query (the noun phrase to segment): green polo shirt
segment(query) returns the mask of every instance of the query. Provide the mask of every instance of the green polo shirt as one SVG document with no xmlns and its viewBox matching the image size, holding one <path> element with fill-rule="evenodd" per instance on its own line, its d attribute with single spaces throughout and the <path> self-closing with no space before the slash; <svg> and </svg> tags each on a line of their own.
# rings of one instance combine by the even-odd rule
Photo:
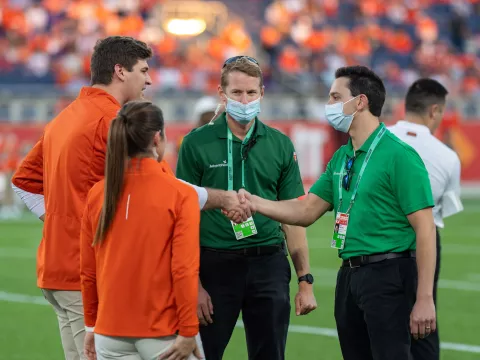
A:
<svg viewBox="0 0 480 360">
<path fill-rule="evenodd" d="M 266 125 L 256 119 L 255 127 L 251 138 L 255 143 L 249 152 L 245 161 L 245 189 L 251 193 L 270 200 L 288 200 L 305 195 L 294 147 L 290 139 L 281 132 Z M 219 189 L 228 190 L 227 143 L 227 125 L 225 113 L 211 125 L 206 125 L 191 132 L 184 138 L 179 153 L 176 174 L 178 178 L 199 186 Z M 236 240 L 231 223 L 219 209 L 202 211 L 200 235 L 202 246 L 223 249 L 239 249 L 253 246 L 279 244 L 285 239 L 279 223 L 257 213 L 253 217 L 258 233 L 254 235 L 241 240 Z M 233 135 L 233 190 L 239 190 L 242 185 L 241 141 Z"/>
<path fill-rule="evenodd" d="M 344 249 L 339 251 L 339 255 L 343 260 L 355 256 L 389 252 L 399 252 L 416 249 L 416 236 L 414 230 L 407 219 L 407 215 L 422 209 L 434 206 L 431 187 L 427 171 L 422 160 L 415 150 L 387 130 L 372 154 L 361 180 L 353 207 L 351 207 Z M 328 164 L 326 170 L 309 191 L 332 204 L 336 215 L 337 211 L 346 212 L 357 180 L 358 174 L 371 144 L 384 124 L 382 123 L 356 153 L 356 158 L 353 167 L 353 176 L 349 192 L 342 188 L 343 194 L 342 206 L 339 210 L 339 180 L 340 174 L 346 163 L 347 159 L 354 156 L 354 151 L 351 141 L 337 150 Z"/>
</svg>

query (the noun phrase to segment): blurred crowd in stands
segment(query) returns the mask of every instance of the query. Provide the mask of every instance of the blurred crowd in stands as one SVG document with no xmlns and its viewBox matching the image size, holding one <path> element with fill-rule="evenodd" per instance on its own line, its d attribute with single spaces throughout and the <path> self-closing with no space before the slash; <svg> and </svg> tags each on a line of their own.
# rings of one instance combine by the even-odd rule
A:
<svg viewBox="0 0 480 360">
<path fill-rule="evenodd" d="M 186 92 L 202 94 L 215 91 L 222 62 L 232 54 L 249 54 L 260 59 L 270 91 L 292 91 L 302 94 L 314 92 L 325 95 L 337 67 L 352 64 L 361 64 L 369 66 L 382 75 L 389 93 L 402 95 L 411 82 L 420 76 L 431 76 L 441 81 L 454 96 L 480 97 L 480 0 L 224 0 L 229 16 L 225 26 L 214 31 L 210 29 L 195 37 L 181 37 L 167 33 L 162 26 L 163 20 L 162 10 L 169 0 L 0 0 L 0 82 L 3 86 L 25 84 L 53 84 L 74 94 L 81 86 L 89 84 L 89 58 L 96 39 L 110 35 L 130 35 L 146 41 L 156 50 L 152 64 L 153 89 L 160 92 Z"/>
<path fill-rule="evenodd" d="M 90 84 L 89 60 L 97 39 L 112 35 L 133 36 L 149 43 L 156 54 L 151 61 L 152 90 L 163 97 L 184 95 L 195 98 L 215 93 L 222 64 L 229 56 L 244 54 L 256 57 L 262 66 L 268 94 L 291 92 L 299 100 L 306 96 L 325 99 L 336 68 L 359 63 L 373 68 L 384 79 L 389 97 L 403 98 L 405 91 L 416 78 L 426 76 L 435 78 L 448 88 L 452 99 L 463 102 L 461 108 L 451 103 L 438 134 L 448 145 L 463 142 L 453 138 L 461 121 L 480 118 L 480 0 L 226 0 L 213 2 L 188 0 L 0 0 L 0 95 L 5 99 L 0 108 L 0 121 L 9 121 L 8 99 L 3 95 L 21 92 L 29 105 L 31 91 L 42 94 L 56 88 L 54 115 L 63 109 L 76 95 L 80 87 Z M 8 188 L 9 177 L 32 144 L 26 142 L 21 148 L 13 135 L 3 134 L 0 138 L 0 176 L 0 190 Z M 205 17 L 207 24 L 205 32 L 195 36 L 178 36 L 166 31 L 164 22 L 174 15 Z M 385 111 L 393 119 L 403 119 L 403 104 L 399 102 Z M 3 195 L 0 202 L 10 203 L 13 198 Z M 7 208 L 7 215 L 0 213 L 0 217 L 15 213 Z"/>
</svg>

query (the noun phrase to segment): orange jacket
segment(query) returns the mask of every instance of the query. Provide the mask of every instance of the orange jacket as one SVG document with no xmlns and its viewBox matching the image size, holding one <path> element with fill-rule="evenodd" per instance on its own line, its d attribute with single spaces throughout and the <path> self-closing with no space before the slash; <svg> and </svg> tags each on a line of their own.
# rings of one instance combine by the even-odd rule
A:
<svg viewBox="0 0 480 360">
<path fill-rule="evenodd" d="M 24 191 L 44 195 L 46 214 L 42 238 L 37 255 L 37 285 L 41 288 L 60 290 L 80 290 L 79 259 L 80 224 L 88 192 L 94 184 L 103 178 L 104 174 L 106 147 L 109 126 L 121 107 L 114 97 L 102 90 L 90 87 L 84 87 L 77 98 L 54 119 L 46 127 L 42 137 L 28 154 L 13 176 L 12 183 Z M 162 162 L 163 171 L 173 175 L 172 171 L 166 162 Z"/>
<path fill-rule="evenodd" d="M 166 161 L 167 160 L 163 160 L 159 163 L 162 171 L 163 172 L 173 177 L 175 177 L 175 176 L 169 165 Z"/>
<path fill-rule="evenodd" d="M 46 214 L 42 238 L 37 255 L 37 285 L 41 288 L 60 290 L 80 290 L 79 261 L 79 246 L 81 219 L 88 192 L 94 184 L 103 178 L 107 137 L 109 125 L 120 109 L 120 105 L 115 98 L 102 90 L 84 86 L 76 99 L 45 127 L 43 136 L 24 159 L 12 180 L 13 184 L 25 191 L 44 195 Z"/>
<path fill-rule="evenodd" d="M 95 332 L 107 336 L 136 337 L 160 337 L 173 335 L 177 332 L 183 336 L 195 336 L 198 332 L 198 320 L 196 312 L 198 291 L 199 253 L 199 234 L 200 212 L 197 195 L 194 189 L 164 172 L 163 166 L 152 159 L 134 160 L 127 171 L 122 195 L 118 202 L 116 215 L 103 243 L 92 246 L 103 202 L 104 180 L 98 183 L 90 190 L 82 222 L 81 243 L 81 282 L 86 327 L 95 327 Z"/>
</svg>

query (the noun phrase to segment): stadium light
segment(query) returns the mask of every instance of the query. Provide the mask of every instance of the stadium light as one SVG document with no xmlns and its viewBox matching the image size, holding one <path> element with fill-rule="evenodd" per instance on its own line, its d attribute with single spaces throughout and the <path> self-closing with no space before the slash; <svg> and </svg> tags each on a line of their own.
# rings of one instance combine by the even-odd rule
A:
<svg viewBox="0 0 480 360">
<path fill-rule="evenodd" d="M 196 36 L 204 32 L 206 28 L 206 24 L 205 20 L 201 19 L 182 19 L 174 18 L 176 19 L 171 19 L 167 21 L 165 28 L 167 32 L 179 36 Z"/>
</svg>

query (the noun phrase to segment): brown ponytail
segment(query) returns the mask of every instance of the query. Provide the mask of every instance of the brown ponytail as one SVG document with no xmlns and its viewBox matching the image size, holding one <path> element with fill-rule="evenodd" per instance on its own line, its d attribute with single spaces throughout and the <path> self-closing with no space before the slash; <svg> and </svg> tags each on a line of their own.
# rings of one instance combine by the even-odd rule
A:
<svg viewBox="0 0 480 360">
<path fill-rule="evenodd" d="M 107 149 L 105 169 L 105 176 L 104 199 L 103 206 L 93 244 L 102 243 L 108 230 L 112 223 L 116 212 L 117 204 L 122 192 L 124 179 L 125 165 L 128 154 L 125 116 L 120 115 L 112 121 L 109 131 L 107 143 Z"/>
<path fill-rule="evenodd" d="M 126 167 L 127 162 L 129 158 L 152 156 L 151 149 L 152 144 L 155 133 L 160 131 L 163 138 L 164 130 L 164 122 L 162 110 L 150 102 L 144 101 L 136 101 L 127 103 L 123 106 L 118 115 L 111 123 L 108 134 L 105 169 L 105 177 L 104 198 L 103 205 L 93 243 L 93 245 L 100 244 L 103 242 L 114 220 L 118 204 L 122 194 Z"/>
</svg>

